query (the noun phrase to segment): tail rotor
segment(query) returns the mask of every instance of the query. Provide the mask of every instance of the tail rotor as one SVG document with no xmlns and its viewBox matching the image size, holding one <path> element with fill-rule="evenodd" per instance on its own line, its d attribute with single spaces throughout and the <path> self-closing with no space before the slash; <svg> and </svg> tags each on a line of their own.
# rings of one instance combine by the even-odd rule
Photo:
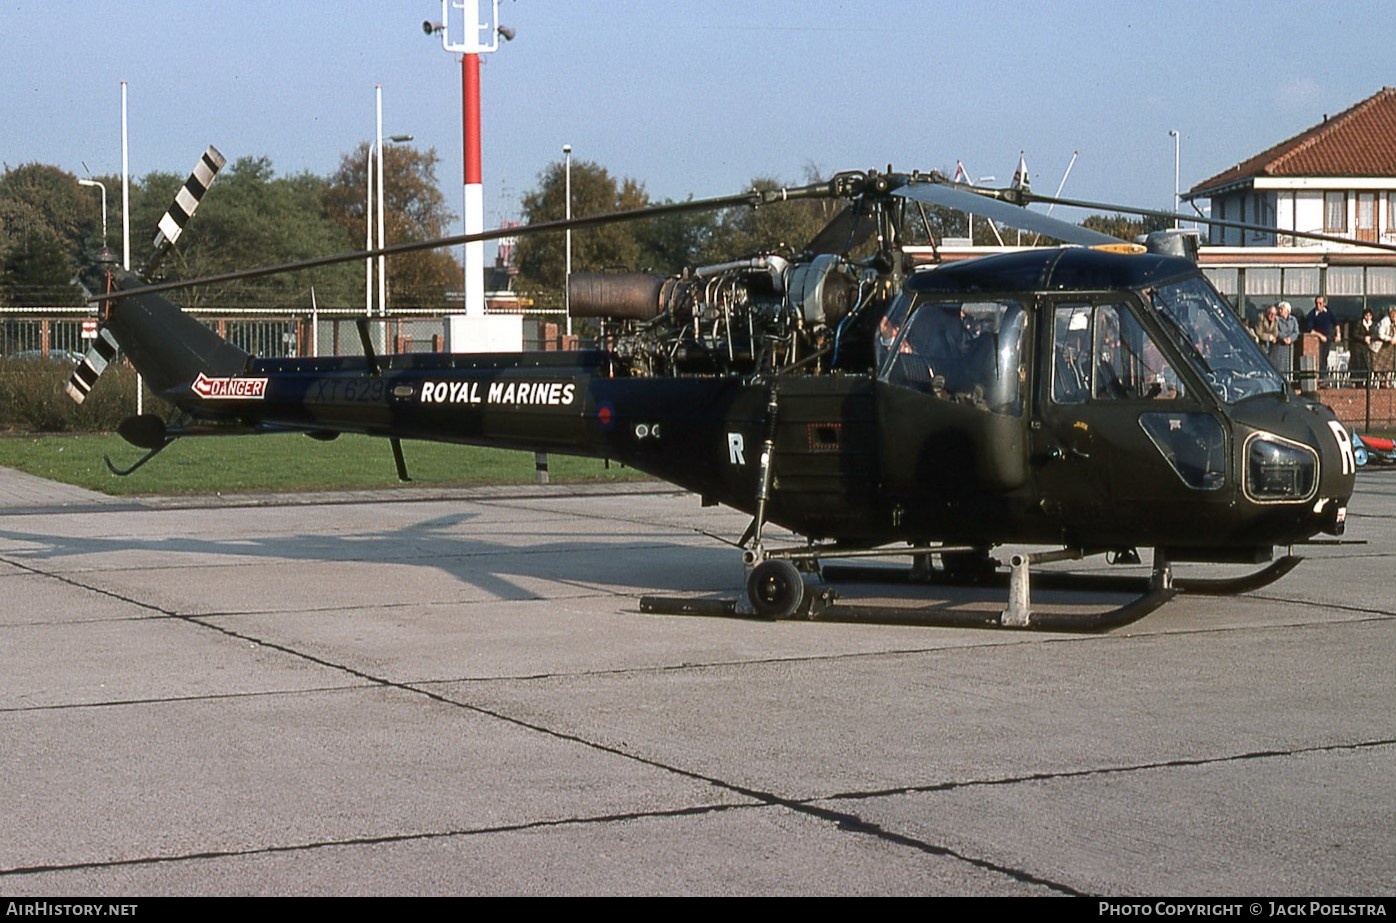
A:
<svg viewBox="0 0 1396 923">
<path fill-rule="evenodd" d="M 211 144 L 203 154 L 194 170 L 177 193 L 173 202 L 161 219 L 153 243 L 155 251 L 140 271 L 143 276 L 155 269 L 177 241 L 219 171 L 226 163 L 225 157 Z M 83 402 L 100 376 L 119 350 L 119 343 L 105 322 L 99 329 L 98 336 L 84 358 L 74 370 L 65 387 L 66 392 L 78 405 Z"/>
</svg>

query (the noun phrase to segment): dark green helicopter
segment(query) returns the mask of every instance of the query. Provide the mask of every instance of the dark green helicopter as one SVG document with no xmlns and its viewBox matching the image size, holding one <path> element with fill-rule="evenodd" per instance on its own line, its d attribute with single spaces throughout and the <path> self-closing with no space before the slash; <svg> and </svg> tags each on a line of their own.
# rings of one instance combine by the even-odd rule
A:
<svg viewBox="0 0 1396 923">
<path fill-rule="evenodd" d="M 109 267 L 98 344 L 76 371 L 69 389 L 79 401 L 119 348 L 157 393 L 181 411 L 176 421 L 141 415 L 123 423 L 122 436 L 148 452 L 127 473 L 182 436 L 296 431 L 324 439 L 349 431 L 389 438 L 400 477 L 408 477 L 400 440 L 407 438 L 599 457 L 621 462 L 754 517 L 738 543 L 749 575 L 742 601 L 642 598 L 645 611 L 876 618 L 877 613 L 837 605 L 818 575 L 837 576 L 836 559 L 910 555 L 913 579 L 987 582 L 1001 566 L 989 553 L 1003 544 L 1049 546 L 1009 561 L 1009 606 L 1000 614 L 932 617 L 938 623 L 1097 630 L 1132 621 L 1183 590 L 1235 592 L 1276 580 L 1300 560 L 1273 550 L 1342 532 L 1356 468 L 1349 436 L 1328 407 L 1292 393 L 1191 259 L 1157 252 L 1027 210 L 1022 192 L 961 187 L 937 173 L 892 173 L 842 173 L 827 183 L 461 236 L 219 276 L 218 281 L 429 247 L 648 217 L 666 211 L 762 204 L 791 197 L 840 197 L 848 205 L 802 252 L 789 258 L 767 253 L 666 278 L 629 273 L 573 275 L 569 297 L 573 317 L 599 319 L 605 332 L 600 348 L 570 353 L 376 355 L 362 322 L 363 356 L 258 359 L 227 342 L 157 292 L 213 280 L 155 284 Z M 1103 553 L 1133 564 L 1144 547 L 1153 549 L 1153 571 L 1134 603 L 1099 615 L 1033 614 L 1028 595 L 1030 565 Z M 903 229 L 927 204 L 970 211 L 1068 244 L 915 268 L 902 249 Z M 159 252 L 175 240 L 223 159 L 212 147 L 162 224 Z M 1244 579 L 1174 582 L 1175 560 L 1269 565 Z M 763 530 L 774 523 L 808 539 L 796 547 L 768 547 Z"/>
</svg>

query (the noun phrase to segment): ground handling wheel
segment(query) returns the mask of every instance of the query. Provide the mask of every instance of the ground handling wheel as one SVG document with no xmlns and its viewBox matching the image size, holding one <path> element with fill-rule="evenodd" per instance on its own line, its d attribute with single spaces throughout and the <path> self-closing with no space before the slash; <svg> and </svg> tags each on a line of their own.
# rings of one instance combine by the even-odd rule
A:
<svg viewBox="0 0 1396 923">
<path fill-rule="evenodd" d="M 782 559 L 767 559 L 754 567 L 747 578 L 747 591 L 751 604 L 758 615 L 772 620 L 787 618 L 799 611 L 804 600 L 806 591 L 802 575 L 792 562 Z"/>
</svg>

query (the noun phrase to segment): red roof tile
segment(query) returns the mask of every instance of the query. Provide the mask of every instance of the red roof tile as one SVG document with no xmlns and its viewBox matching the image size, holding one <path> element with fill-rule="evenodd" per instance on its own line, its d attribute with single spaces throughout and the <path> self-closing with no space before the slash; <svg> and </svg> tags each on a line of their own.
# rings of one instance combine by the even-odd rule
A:
<svg viewBox="0 0 1396 923">
<path fill-rule="evenodd" d="M 1379 93 L 1283 142 L 1192 187 L 1190 196 L 1259 176 L 1292 177 L 1353 177 L 1396 176 L 1396 87 L 1384 87 Z"/>
</svg>

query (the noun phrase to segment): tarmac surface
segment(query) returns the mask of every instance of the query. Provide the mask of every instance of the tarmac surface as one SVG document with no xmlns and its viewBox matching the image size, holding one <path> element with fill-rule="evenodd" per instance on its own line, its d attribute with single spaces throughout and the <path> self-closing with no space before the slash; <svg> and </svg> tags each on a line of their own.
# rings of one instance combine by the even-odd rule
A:
<svg viewBox="0 0 1396 923">
<path fill-rule="evenodd" d="M 1392 588 L 1396 474 L 1362 473 L 1346 536 L 1368 544 L 1311 546 L 1298 570 L 1262 591 L 1227 599 L 1182 596 L 1137 624 L 1102 635 L 642 615 L 640 594 L 735 594 L 742 578 L 739 553 L 698 531 L 737 537 L 746 518 L 657 485 L 118 500 L 0 470 L 0 896 L 279 894 L 1396 895 L 1396 594 Z M 991 608 L 1002 592 L 846 586 L 844 600 Z M 1085 608 L 1112 600 L 1035 592 L 1038 605 Z"/>
</svg>

